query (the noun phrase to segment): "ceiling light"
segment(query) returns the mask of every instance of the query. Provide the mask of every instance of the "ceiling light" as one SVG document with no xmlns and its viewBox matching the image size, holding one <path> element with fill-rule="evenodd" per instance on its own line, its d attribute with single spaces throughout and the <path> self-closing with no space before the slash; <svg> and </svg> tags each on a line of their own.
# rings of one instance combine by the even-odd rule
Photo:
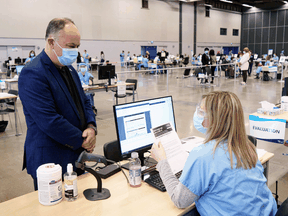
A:
<svg viewBox="0 0 288 216">
<path fill-rule="evenodd" d="M 228 3 L 233 3 L 233 1 L 225 0 L 220 0 L 220 1 Z"/>
<path fill-rule="evenodd" d="M 287 1 L 283 1 L 283 3 L 287 4 L 288 2 Z"/>
<path fill-rule="evenodd" d="M 253 6 L 246 4 L 242 4 L 242 6 L 247 7 L 248 7 L 252 8 Z"/>
</svg>

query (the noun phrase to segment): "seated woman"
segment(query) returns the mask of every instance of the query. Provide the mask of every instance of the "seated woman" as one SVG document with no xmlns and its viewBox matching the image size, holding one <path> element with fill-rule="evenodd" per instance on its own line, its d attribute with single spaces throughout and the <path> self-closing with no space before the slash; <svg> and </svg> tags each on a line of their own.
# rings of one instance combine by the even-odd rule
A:
<svg viewBox="0 0 288 216">
<path fill-rule="evenodd" d="M 142 65 L 144 68 L 148 68 L 148 57 L 146 54 L 145 58 L 142 59 L 142 63 L 138 65 L 138 69 L 140 70 Z"/>
<path fill-rule="evenodd" d="M 27 58 L 26 59 L 24 63 L 25 64 L 29 63 L 27 62 L 32 62 L 32 60 L 36 57 L 34 49 L 33 51 L 32 49 L 29 53 L 29 57 Z"/>
<path fill-rule="evenodd" d="M 260 77 L 259 76 L 261 71 L 262 73 L 262 65 L 261 61 L 258 65 L 256 72 L 256 75 L 255 79 L 259 79 Z"/>
<path fill-rule="evenodd" d="M 271 56 L 267 55 L 265 65 L 263 66 L 270 66 L 270 57 Z"/>
<path fill-rule="evenodd" d="M 192 149 L 185 164 L 182 174 L 179 181 L 173 174 L 167 161 L 165 151 L 161 143 L 154 143 L 151 152 L 152 157 L 158 161 L 157 168 L 168 193 L 171 199 L 178 208 L 185 208 L 195 202 L 197 209 L 201 216 L 246 215 L 257 215 L 266 216 L 275 215 L 277 210 L 276 202 L 266 184 L 267 180 L 263 173 L 263 167 L 258 159 L 255 147 L 249 140 L 245 131 L 245 126 L 243 109 L 239 99 L 234 93 L 222 91 L 213 91 L 202 96 L 202 100 L 196 109 L 193 119 L 195 128 L 202 133 L 204 133 L 206 138 L 203 144 Z"/>
</svg>

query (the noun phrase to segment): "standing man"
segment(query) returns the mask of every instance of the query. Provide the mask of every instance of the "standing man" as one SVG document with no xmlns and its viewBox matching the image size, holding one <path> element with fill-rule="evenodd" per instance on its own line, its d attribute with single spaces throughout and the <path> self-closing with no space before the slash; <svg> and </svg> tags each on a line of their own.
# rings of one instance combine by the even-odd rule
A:
<svg viewBox="0 0 288 216">
<path fill-rule="evenodd" d="M 45 49 L 28 65 L 23 68 L 19 80 L 19 95 L 22 102 L 27 126 L 27 132 L 24 151 L 23 169 L 27 168 L 27 173 L 31 175 L 34 181 L 35 190 L 37 190 L 37 180 L 36 171 L 39 166 L 46 163 L 53 163 L 61 165 L 63 175 L 67 170 L 67 163 L 74 163 L 83 150 L 92 152 L 95 146 L 97 133 L 95 117 L 89 100 L 85 95 L 83 90 L 77 73 L 71 65 L 76 59 L 78 54 L 78 48 L 80 45 L 80 34 L 73 21 L 67 18 L 55 18 L 49 22 L 46 32 L 45 40 L 46 42 Z M 84 172 L 74 167 L 74 171 L 79 175 Z"/>
<path fill-rule="evenodd" d="M 245 47 L 243 51 L 243 56 L 241 58 L 240 62 L 238 64 L 241 68 L 241 70 L 243 78 L 243 82 L 241 82 L 242 85 L 246 85 L 247 79 L 247 73 L 249 65 L 250 54 L 249 51 L 248 47 Z"/>
<path fill-rule="evenodd" d="M 87 50 L 84 50 L 83 59 L 84 57 L 84 64 L 85 62 L 88 67 L 89 70 L 90 68 L 89 61 L 90 57 L 88 53 L 87 54 Z"/>
<path fill-rule="evenodd" d="M 207 68 L 210 64 L 209 48 L 206 47 L 204 50 L 204 54 L 202 56 L 202 69 L 204 74 L 206 74 L 206 66 Z M 206 78 L 205 83 L 208 83 L 208 81 Z"/>
<path fill-rule="evenodd" d="M 251 76 L 253 66 L 254 56 L 251 50 L 249 53 L 250 55 L 249 62 L 248 75 Z"/>
<path fill-rule="evenodd" d="M 125 54 L 123 49 L 121 54 L 120 52 L 120 55 L 121 67 L 124 67 L 124 62 Z"/>
</svg>

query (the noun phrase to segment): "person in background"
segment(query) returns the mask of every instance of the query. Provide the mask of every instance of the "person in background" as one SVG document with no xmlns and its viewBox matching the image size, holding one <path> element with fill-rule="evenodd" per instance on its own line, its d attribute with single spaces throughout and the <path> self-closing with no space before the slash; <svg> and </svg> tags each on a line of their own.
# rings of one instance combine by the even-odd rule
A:
<svg viewBox="0 0 288 216">
<path fill-rule="evenodd" d="M 97 131 L 95 117 L 89 100 L 85 95 L 77 72 L 72 65 L 76 61 L 80 44 L 80 33 L 72 20 L 68 18 L 55 18 L 50 21 L 47 27 L 45 37 L 45 49 L 35 58 L 31 64 L 27 64 L 22 70 L 18 80 L 19 96 L 23 106 L 27 127 L 27 133 L 24 148 L 23 169 L 27 168 L 27 173 L 32 176 L 34 183 L 34 189 L 37 190 L 37 178 L 36 171 L 39 166 L 48 163 L 52 163 L 59 164 L 62 168 L 62 175 L 67 172 L 67 164 L 75 162 L 83 151 L 93 152 L 96 144 L 96 139 Z M 74 171 L 80 176 L 84 171 L 73 166 Z"/>
<path fill-rule="evenodd" d="M 209 52 L 209 48 L 206 47 L 204 50 L 204 52 L 202 56 L 202 70 L 205 75 L 206 73 L 206 66 L 207 68 L 209 64 L 210 66 L 210 59 Z M 208 83 L 208 81 L 206 78 L 205 83 Z"/>
<path fill-rule="evenodd" d="M 148 50 L 146 52 L 147 59 L 150 60 L 150 54 Z"/>
<path fill-rule="evenodd" d="M 249 66 L 248 71 L 248 75 L 251 76 L 253 64 L 254 56 L 251 50 L 250 53 Z"/>
<path fill-rule="evenodd" d="M 232 56 L 233 54 L 232 50 L 229 51 L 229 56 Z"/>
<path fill-rule="evenodd" d="M 256 76 L 255 79 L 259 79 L 260 77 L 259 76 L 262 71 L 262 65 L 261 61 L 258 65 L 256 72 Z"/>
<path fill-rule="evenodd" d="M 249 65 L 249 62 L 250 56 L 248 47 L 245 47 L 243 51 L 243 56 L 241 58 L 240 62 L 238 64 L 241 70 L 243 77 L 243 82 L 241 82 L 242 85 L 246 85 L 247 79 L 247 73 Z"/>
<path fill-rule="evenodd" d="M 88 65 L 89 63 L 89 59 L 90 57 L 88 53 L 87 54 L 87 50 L 84 50 L 83 56 L 84 62 L 85 63 Z"/>
<path fill-rule="evenodd" d="M 24 63 L 25 64 L 29 63 L 27 62 L 32 62 L 32 60 L 36 57 L 34 49 L 33 51 L 32 49 L 29 53 L 29 57 L 27 58 L 26 59 Z"/>
<path fill-rule="evenodd" d="M 211 67 L 212 81 L 209 83 L 213 84 L 215 72 L 216 66 L 216 59 L 215 52 L 212 48 L 209 53 L 211 63 Z"/>
<path fill-rule="evenodd" d="M 123 49 L 121 54 L 120 52 L 120 55 L 121 67 L 124 67 L 124 63 L 125 53 Z"/>
<path fill-rule="evenodd" d="M 279 58 L 275 52 L 273 55 L 273 58 L 274 62 L 278 62 L 279 60 Z"/>
<path fill-rule="evenodd" d="M 144 68 L 148 68 L 148 56 L 147 55 L 142 59 L 142 63 L 138 65 L 138 69 L 140 70 L 142 65 Z"/>
<path fill-rule="evenodd" d="M 270 62 L 271 64 L 270 60 L 270 56 L 268 54 L 266 57 L 266 61 L 264 66 L 270 66 Z"/>
<path fill-rule="evenodd" d="M 127 59 L 129 57 L 130 59 L 130 51 L 128 51 L 127 55 Z"/>
<path fill-rule="evenodd" d="M 78 52 L 77 61 L 77 70 L 79 70 L 79 65 L 82 61 L 81 58 L 82 56 L 80 52 Z"/>
<path fill-rule="evenodd" d="M 215 56 L 221 56 L 220 51 L 217 51 L 217 55 Z"/>
<path fill-rule="evenodd" d="M 178 180 L 173 173 L 167 159 L 165 150 L 161 143 L 154 143 L 151 150 L 151 156 L 158 162 L 157 169 L 168 193 L 175 206 L 179 208 L 186 208 L 195 202 L 196 208 L 200 216 L 252 215 L 271 216 L 276 214 L 277 210 L 277 204 L 271 192 L 266 184 L 267 180 L 263 173 L 264 169 L 258 158 L 255 146 L 249 140 L 245 130 L 245 121 L 243 109 L 240 100 L 234 93 L 225 91 L 213 91 L 202 96 L 202 100 L 196 108 L 193 118 L 194 126 L 197 130 L 205 135 L 204 143 L 199 146 L 192 149 L 187 159 L 182 172 L 181 176 Z"/>
<path fill-rule="evenodd" d="M 80 81 L 82 85 L 82 87 L 86 85 L 87 86 L 91 84 L 94 78 L 92 74 L 88 72 L 88 65 L 87 65 L 84 63 L 80 63 L 79 66 L 80 72 L 78 72 L 78 74 Z M 94 102 L 94 93 L 85 93 L 85 94 L 88 98 L 90 101 L 90 103 L 95 114 L 96 107 L 95 109 Z"/>
<path fill-rule="evenodd" d="M 103 65 L 105 61 L 105 56 L 103 51 L 101 51 L 100 54 L 100 65 Z"/>
</svg>

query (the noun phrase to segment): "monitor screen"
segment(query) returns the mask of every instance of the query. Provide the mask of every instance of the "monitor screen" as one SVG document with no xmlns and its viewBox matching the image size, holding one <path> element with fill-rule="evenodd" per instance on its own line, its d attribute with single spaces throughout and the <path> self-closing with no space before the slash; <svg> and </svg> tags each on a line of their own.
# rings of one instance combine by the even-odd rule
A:
<svg viewBox="0 0 288 216">
<path fill-rule="evenodd" d="M 21 59 L 19 58 L 20 59 L 15 59 L 15 64 L 21 64 Z"/>
<path fill-rule="evenodd" d="M 142 57 L 138 57 L 138 61 L 140 62 L 144 59 Z"/>
<path fill-rule="evenodd" d="M 16 69 L 17 74 L 21 73 L 21 71 L 24 66 L 25 65 L 18 65 L 17 64 Z"/>
<path fill-rule="evenodd" d="M 101 80 L 105 79 L 114 78 L 115 76 L 115 65 L 106 65 L 104 66 L 99 66 L 98 75 L 98 79 Z M 110 72 L 110 76 L 109 78 L 109 74 Z"/>
<path fill-rule="evenodd" d="M 131 152 L 136 151 L 142 153 L 150 149 L 154 141 L 154 138 L 151 129 L 166 123 L 170 122 L 176 131 L 176 126 L 175 122 L 173 104 L 172 100 L 172 96 L 167 96 L 165 97 L 152 99 L 143 101 L 139 101 L 131 103 L 125 104 L 115 105 L 113 106 L 115 122 L 118 140 L 120 147 L 120 152 L 123 158 L 130 157 Z"/>
</svg>

